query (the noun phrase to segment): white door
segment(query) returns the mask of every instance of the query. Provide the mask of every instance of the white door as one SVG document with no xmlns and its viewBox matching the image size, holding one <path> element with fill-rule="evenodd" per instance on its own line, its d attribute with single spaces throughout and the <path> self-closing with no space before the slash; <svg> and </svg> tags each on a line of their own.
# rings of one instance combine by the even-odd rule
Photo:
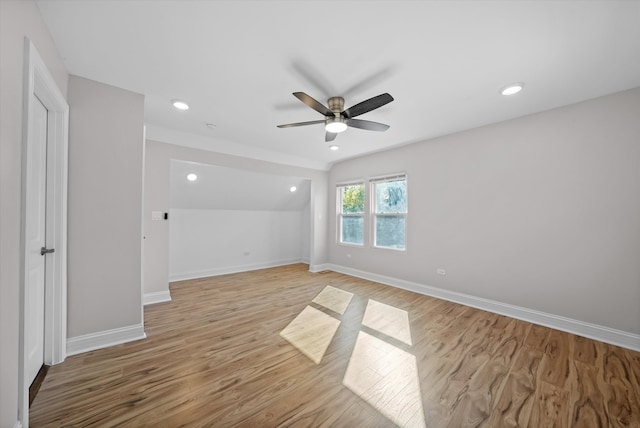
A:
<svg viewBox="0 0 640 428">
<path fill-rule="evenodd" d="M 27 150 L 29 162 L 27 181 L 32 192 L 27 192 L 26 209 L 26 226 L 27 266 L 25 282 L 26 320 L 25 339 L 27 348 L 27 372 L 29 384 L 33 381 L 44 361 L 44 349 L 45 271 L 46 255 L 41 254 L 43 249 L 46 245 L 45 239 L 46 235 L 46 200 L 47 120 L 48 112 L 46 108 L 34 95 L 30 95 L 34 98 L 30 133 L 34 138 L 30 140 Z"/>
</svg>

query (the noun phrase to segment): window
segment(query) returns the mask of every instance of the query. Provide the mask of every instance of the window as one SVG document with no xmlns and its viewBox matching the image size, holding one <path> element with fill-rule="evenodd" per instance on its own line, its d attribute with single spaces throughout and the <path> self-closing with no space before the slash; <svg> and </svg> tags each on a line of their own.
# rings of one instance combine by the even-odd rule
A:
<svg viewBox="0 0 640 428">
<path fill-rule="evenodd" d="M 406 174 L 371 179 L 372 201 L 373 233 L 374 247 L 402 250 L 406 249 L 405 248 L 407 205 L 407 185 Z"/>
<path fill-rule="evenodd" d="M 365 210 L 364 183 L 353 183 L 355 184 L 338 185 L 337 189 L 338 205 L 339 242 L 347 244 L 363 245 L 364 241 L 364 214 Z"/>
</svg>

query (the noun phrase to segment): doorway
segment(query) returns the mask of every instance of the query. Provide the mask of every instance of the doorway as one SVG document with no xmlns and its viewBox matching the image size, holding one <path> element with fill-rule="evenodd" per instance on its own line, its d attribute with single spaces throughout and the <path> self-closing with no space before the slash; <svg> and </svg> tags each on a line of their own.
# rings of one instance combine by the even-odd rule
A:
<svg viewBox="0 0 640 428">
<path fill-rule="evenodd" d="M 54 249 L 47 249 L 46 229 L 47 163 L 47 147 L 48 111 L 35 94 L 31 94 L 29 118 L 29 140 L 27 150 L 26 193 L 25 214 L 26 268 L 24 285 L 25 289 L 25 324 L 26 368 L 27 383 L 31 385 L 44 363 L 44 324 L 45 304 L 46 260 L 50 257 L 48 252 Z"/>
<path fill-rule="evenodd" d="M 65 99 L 36 49 L 29 39 L 25 39 L 25 72 L 23 104 L 21 239 L 20 335 L 19 400 L 19 420 L 22 426 L 28 426 L 29 386 L 42 366 L 61 363 L 66 355 L 66 243 L 68 123 L 69 109 Z"/>
</svg>

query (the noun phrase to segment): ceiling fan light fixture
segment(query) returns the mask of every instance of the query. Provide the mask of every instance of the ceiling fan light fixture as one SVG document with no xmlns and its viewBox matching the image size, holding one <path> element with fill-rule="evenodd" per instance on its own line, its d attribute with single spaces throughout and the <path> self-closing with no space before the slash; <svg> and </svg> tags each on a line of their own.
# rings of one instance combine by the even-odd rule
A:
<svg viewBox="0 0 640 428">
<path fill-rule="evenodd" d="M 325 124 L 325 129 L 327 132 L 334 133 L 339 133 L 343 132 L 347 129 L 347 125 L 341 117 L 337 117 L 332 119 L 327 119 L 326 126 Z"/>
</svg>

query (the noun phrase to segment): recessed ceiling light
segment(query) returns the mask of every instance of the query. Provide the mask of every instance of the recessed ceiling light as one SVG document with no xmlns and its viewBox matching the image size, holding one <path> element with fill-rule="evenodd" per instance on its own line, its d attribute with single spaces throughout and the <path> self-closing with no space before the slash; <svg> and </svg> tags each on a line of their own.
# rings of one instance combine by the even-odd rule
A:
<svg viewBox="0 0 640 428">
<path fill-rule="evenodd" d="M 333 151 L 337 151 L 339 148 L 340 147 L 336 145 L 333 145 L 329 146 L 329 149 Z"/>
<path fill-rule="evenodd" d="M 289 191 L 293 193 L 294 192 L 298 189 L 297 188 L 296 186 L 291 186 L 289 190 Z"/>
<path fill-rule="evenodd" d="M 198 176 L 194 173 L 190 173 L 186 175 L 187 180 L 188 180 L 192 182 L 197 180 Z"/>
<path fill-rule="evenodd" d="M 173 100 L 172 103 L 173 107 L 179 110 L 188 110 L 189 108 L 188 104 L 186 102 L 179 100 Z"/>
<path fill-rule="evenodd" d="M 507 96 L 516 94 L 523 90 L 524 84 L 525 83 L 515 83 L 509 85 L 505 87 L 501 90 L 501 94 Z"/>
</svg>

